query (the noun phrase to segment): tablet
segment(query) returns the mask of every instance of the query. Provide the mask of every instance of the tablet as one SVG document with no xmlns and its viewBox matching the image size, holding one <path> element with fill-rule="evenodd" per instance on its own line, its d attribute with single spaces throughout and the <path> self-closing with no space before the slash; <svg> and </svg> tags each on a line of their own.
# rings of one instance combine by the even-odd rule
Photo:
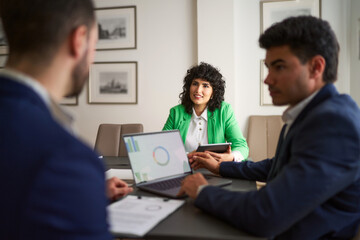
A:
<svg viewBox="0 0 360 240">
<path fill-rule="evenodd" d="M 228 148 L 228 146 L 231 146 L 231 144 L 229 141 L 228 143 L 224 143 L 210 144 L 199 145 L 199 146 L 196 151 L 197 152 L 212 151 L 210 152 L 222 153 L 226 152 Z"/>
</svg>

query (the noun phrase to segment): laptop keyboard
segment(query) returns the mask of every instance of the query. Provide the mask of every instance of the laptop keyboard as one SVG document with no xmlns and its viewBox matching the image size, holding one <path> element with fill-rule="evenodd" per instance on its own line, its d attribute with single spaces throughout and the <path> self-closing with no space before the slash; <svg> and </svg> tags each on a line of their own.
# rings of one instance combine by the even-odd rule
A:
<svg viewBox="0 0 360 240">
<path fill-rule="evenodd" d="M 166 190 L 174 188 L 177 188 L 182 185 L 181 184 L 182 180 L 186 177 L 184 175 L 183 177 L 175 178 L 154 183 L 150 184 L 147 184 L 147 187 L 150 187 L 156 190 Z"/>
<path fill-rule="evenodd" d="M 180 187 L 182 180 L 187 176 L 181 176 L 183 177 L 175 178 L 171 179 L 162 181 L 161 182 L 157 182 L 149 184 L 146 186 L 156 190 L 167 190 Z M 206 175 L 204 175 L 204 178 L 208 180 L 209 179 L 211 179 L 211 177 Z"/>
</svg>

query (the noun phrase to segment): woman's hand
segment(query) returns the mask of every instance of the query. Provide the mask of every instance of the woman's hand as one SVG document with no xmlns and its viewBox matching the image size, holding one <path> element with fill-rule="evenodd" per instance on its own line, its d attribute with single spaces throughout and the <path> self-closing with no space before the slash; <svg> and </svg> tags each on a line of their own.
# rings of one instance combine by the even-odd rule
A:
<svg viewBox="0 0 360 240">
<path fill-rule="evenodd" d="M 210 155 L 216 160 L 221 163 L 221 162 L 226 161 L 232 161 L 234 160 L 234 156 L 231 152 L 231 147 L 229 146 L 226 152 L 222 153 L 209 152 Z"/>
<path fill-rule="evenodd" d="M 215 174 L 219 174 L 219 172 L 220 162 L 216 160 L 211 156 L 210 152 L 193 152 L 189 154 L 188 153 L 189 161 L 190 163 L 192 168 L 195 170 L 197 170 L 201 168 L 205 168 Z"/>
</svg>

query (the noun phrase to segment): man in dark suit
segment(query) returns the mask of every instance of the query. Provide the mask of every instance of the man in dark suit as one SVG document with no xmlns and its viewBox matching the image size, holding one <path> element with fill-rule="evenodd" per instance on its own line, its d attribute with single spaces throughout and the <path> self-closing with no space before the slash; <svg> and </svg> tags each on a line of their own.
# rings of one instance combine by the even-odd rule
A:
<svg viewBox="0 0 360 240">
<path fill-rule="evenodd" d="M 222 176 L 261 181 L 266 181 L 267 185 L 258 191 L 244 192 L 230 192 L 224 189 L 209 186 L 201 174 L 196 174 L 185 179 L 180 194 L 185 192 L 195 200 L 196 206 L 234 225 L 239 228 L 260 236 L 278 239 L 349 239 L 355 235 L 360 222 L 360 110 L 350 96 L 338 93 L 333 84 L 337 77 L 338 55 L 339 47 L 335 35 L 326 21 L 308 16 L 287 19 L 270 27 L 259 37 L 260 46 L 266 50 L 265 64 L 270 71 L 264 82 L 268 85 L 274 105 L 289 105 L 283 116 L 285 125 L 280 135 L 275 157 L 258 162 L 218 162 L 208 153 L 196 153 L 188 155 L 194 169 L 204 167 Z"/>
<path fill-rule="evenodd" d="M 9 54 L 5 70 L 0 73 L 0 204 L 0 239 L 84 239 L 88 240 L 111 239 L 106 218 L 106 208 L 109 200 L 125 195 L 132 190 L 124 182 L 116 178 L 107 182 L 107 195 L 103 165 L 94 152 L 74 136 L 71 129 L 72 118 L 57 104 L 64 96 L 74 96 L 79 93 L 88 77 L 89 65 L 92 61 L 97 37 L 97 27 L 91 0 L 58 0 L 54 1 L 44 0 L 8 0 L 0 2 L 0 13 L 9 46 Z"/>
</svg>

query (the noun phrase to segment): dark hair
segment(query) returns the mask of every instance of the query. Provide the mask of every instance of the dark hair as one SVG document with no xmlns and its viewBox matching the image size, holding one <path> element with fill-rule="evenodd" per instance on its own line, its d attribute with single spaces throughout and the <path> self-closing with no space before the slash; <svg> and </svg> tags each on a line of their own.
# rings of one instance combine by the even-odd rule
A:
<svg viewBox="0 0 360 240">
<path fill-rule="evenodd" d="M 288 45 L 294 55 L 298 57 L 302 64 L 304 64 L 313 57 L 320 54 L 325 60 L 326 64 L 323 76 L 323 81 L 327 83 L 335 82 L 337 78 L 338 58 L 339 48 L 340 48 L 336 37 L 328 22 L 312 16 L 300 16 L 298 17 L 290 17 L 279 23 L 274 24 L 263 33 L 259 39 L 260 47 L 266 49 L 273 47 Z"/>
<path fill-rule="evenodd" d="M 224 100 L 225 86 L 225 82 L 222 75 L 219 70 L 215 68 L 211 65 L 207 63 L 202 62 L 198 65 L 196 65 L 187 70 L 187 73 L 183 81 L 183 89 L 182 94 L 181 92 L 179 96 L 182 106 L 183 104 L 187 113 L 192 114 L 193 103 L 190 98 L 190 92 L 189 94 L 191 84 L 194 79 L 202 79 L 209 82 L 213 90 L 213 94 L 212 98 L 208 101 L 208 108 L 211 113 L 217 108 L 221 108 L 221 104 Z"/>
<path fill-rule="evenodd" d="M 31 56 L 34 61 L 38 61 L 44 63 L 48 62 L 55 54 L 61 45 L 73 30 L 79 26 L 84 25 L 91 29 L 95 23 L 94 6 L 92 0 L 0 0 L 0 15 L 2 19 L 4 30 L 9 47 L 9 59 L 16 59 L 20 56 L 26 55 Z"/>
</svg>

